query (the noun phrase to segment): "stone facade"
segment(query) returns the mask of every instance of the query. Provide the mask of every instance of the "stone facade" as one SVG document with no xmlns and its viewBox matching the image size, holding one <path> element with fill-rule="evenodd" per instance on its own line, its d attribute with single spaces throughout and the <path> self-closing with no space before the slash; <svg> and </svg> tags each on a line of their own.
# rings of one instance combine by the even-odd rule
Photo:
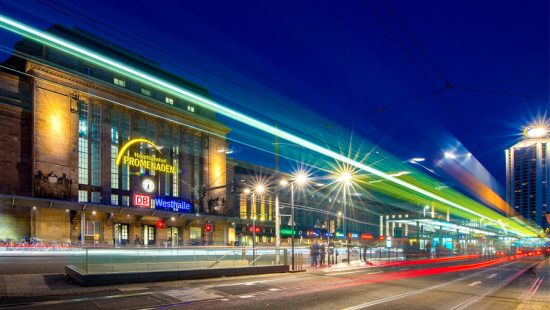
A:
<svg viewBox="0 0 550 310">
<path fill-rule="evenodd" d="M 163 97 L 156 94 L 152 99 L 107 82 L 113 75 L 106 70 L 94 78 L 74 71 L 79 64 L 68 56 L 44 48 L 40 49 L 28 44 L 18 44 L 18 48 L 28 53 L 36 53 L 35 58 L 46 57 L 47 61 L 28 61 L 13 57 L 8 60 L 9 65 L 33 78 L 0 70 L 0 170 L 0 195 L 26 198 L 24 205 L 10 206 L 0 204 L 0 238 L 20 239 L 34 237 L 47 241 L 78 242 L 85 235 L 85 240 L 105 244 L 115 244 L 115 224 L 128 225 L 128 243 L 132 243 L 136 235 L 143 239 L 144 225 L 154 226 L 163 221 L 167 228 L 155 228 L 155 244 L 160 245 L 171 238 L 170 232 L 177 231 L 178 245 L 190 240 L 190 227 L 200 227 L 202 231 L 200 243 L 221 244 L 228 241 L 226 217 L 231 214 L 226 206 L 226 153 L 219 150 L 227 149 L 227 141 L 223 138 L 230 130 L 216 121 L 211 112 L 193 113 L 153 101 Z M 157 189 L 156 195 L 169 194 L 192 202 L 195 206 L 192 214 L 177 214 L 166 211 L 149 210 L 119 203 L 112 203 L 112 195 L 129 197 L 140 192 L 143 173 L 130 171 L 130 189 L 123 190 L 112 185 L 112 110 L 121 115 L 127 115 L 130 122 L 129 138 L 143 138 L 139 123 L 145 121 L 155 134 L 150 139 L 161 145 L 170 145 L 166 131 L 179 140 L 179 154 L 173 156 L 179 160 L 179 178 L 154 175 Z M 100 107 L 100 158 L 99 185 L 79 184 L 79 103 Z M 93 241 L 93 236 L 82 233 L 83 218 L 85 227 L 90 221 L 99 223 L 100 239 Z M 99 191 L 100 201 L 79 198 L 79 191 Z M 209 233 L 204 232 L 204 224 L 215 223 L 216 231 Z M 177 195 L 164 181 L 177 183 Z M 33 196 L 37 204 L 28 202 Z M 129 85 L 135 82 L 128 80 Z"/>
</svg>

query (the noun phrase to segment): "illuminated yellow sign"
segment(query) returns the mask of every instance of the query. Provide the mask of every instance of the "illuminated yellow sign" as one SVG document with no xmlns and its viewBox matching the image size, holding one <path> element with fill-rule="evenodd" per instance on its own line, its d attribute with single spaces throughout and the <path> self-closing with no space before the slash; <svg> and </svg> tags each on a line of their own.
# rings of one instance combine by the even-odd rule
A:
<svg viewBox="0 0 550 310">
<path fill-rule="evenodd" d="M 127 150 L 129 149 L 131 145 L 138 143 L 145 143 L 149 145 L 162 155 L 161 148 L 157 146 L 152 142 L 148 140 L 141 138 L 137 138 L 129 141 L 122 147 L 117 156 L 116 161 L 117 166 L 122 162 L 122 164 L 133 167 L 140 168 L 148 169 L 160 172 L 171 173 L 175 173 L 175 169 L 172 165 L 168 164 L 166 159 L 155 155 L 145 155 L 138 152 L 134 152 L 133 154 L 127 154 Z"/>
</svg>

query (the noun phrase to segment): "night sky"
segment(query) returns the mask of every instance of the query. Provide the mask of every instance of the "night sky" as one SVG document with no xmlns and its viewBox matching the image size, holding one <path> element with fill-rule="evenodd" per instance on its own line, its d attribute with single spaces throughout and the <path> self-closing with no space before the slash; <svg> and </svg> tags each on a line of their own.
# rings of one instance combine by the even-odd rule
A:
<svg viewBox="0 0 550 310">
<path fill-rule="evenodd" d="M 21 19 L 45 30 L 54 21 L 69 26 L 78 26 L 157 61 L 165 68 L 211 89 L 212 93 L 244 103 L 250 111 L 255 111 L 254 97 L 261 97 L 280 111 L 291 113 L 297 105 L 333 122 L 351 128 L 353 132 L 401 158 L 426 157 L 428 167 L 440 159 L 444 151 L 456 148 L 461 155 L 470 152 L 504 185 L 504 149 L 518 141 L 523 126 L 548 115 L 549 58 L 549 1 L 358 1 L 69 1 L 45 1 L 5 1 L 0 7 L 4 14 Z M 12 47 L 14 37 L 1 34 L 2 46 Z"/>
</svg>

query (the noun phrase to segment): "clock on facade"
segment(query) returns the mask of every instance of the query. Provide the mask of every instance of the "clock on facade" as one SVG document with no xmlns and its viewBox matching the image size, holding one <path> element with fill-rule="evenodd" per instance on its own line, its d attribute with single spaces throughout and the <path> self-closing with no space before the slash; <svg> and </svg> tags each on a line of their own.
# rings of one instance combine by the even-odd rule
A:
<svg viewBox="0 0 550 310">
<path fill-rule="evenodd" d="M 147 178 L 142 181 L 142 188 L 145 192 L 150 193 L 152 193 L 155 189 L 155 184 L 152 179 L 148 178 Z"/>
</svg>

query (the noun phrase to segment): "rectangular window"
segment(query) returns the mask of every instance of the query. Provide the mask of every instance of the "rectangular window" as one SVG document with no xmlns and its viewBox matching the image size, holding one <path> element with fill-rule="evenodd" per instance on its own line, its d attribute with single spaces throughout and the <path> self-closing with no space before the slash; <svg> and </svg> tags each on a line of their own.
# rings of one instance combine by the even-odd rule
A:
<svg viewBox="0 0 550 310">
<path fill-rule="evenodd" d="M 245 193 L 241 193 L 240 196 L 240 203 L 239 201 L 240 207 L 239 205 L 240 213 L 240 218 L 246 219 L 247 217 L 248 219 L 247 212 L 247 196 Z"/>
<path fill-rule="evenodd" d="M 149 96 L 149 98 L 152 94 L 151 90 L 145 88 L 141 88 L 141 94 L 146 95 L 144 96 Z"/>
<path fill-rule="evenodd" d="M 91 76 L 94 76 L 95 74 L 95 70 L 92 68 L 88 66 L 83 66 L 82 70 L 84 74 Z"/>
<path fill-rule="evenodd" d="M 255 196 L 256 195 L 252 195 L 251 204 L 251 218 L 256 219 L 257 219 L 257 206 L 256 204 L 257 200 Z"/>
<path fill-rule="evenodd" d="M 81 202 L 88 202 L 88 191 L 84 190 L 79 190 L 78 193 L 78 201 Z"/>
<path fill-rule="evenodd" d="M 179 182 L 180 184 L 179 175 L 179 133 L 178 129 L 174 129 L 172 151 L 173 160 L 172 158 L 172 164 L 174 168 L 173 180 L 172 187 L 173 185 L 172 191 L 172 195 L 175 197 L 179 197 L 179 187 L 180 189 Z"/>
<path fill-rule="evenodd" d="M 101 193 L 99 192 L 91 192 L 91 202 L 94 203 L 101 203 L 102 201 L 101 197 Z"/>
<path fill-rule="evenodd" d="M 265 197 L 264 196 L 260 196 L 260 219 L 261 221 L 265 221 L 266 219 Z"/>
<path fill-rule="evenodd" d="M 90 171 L 91 179 L 91 185 L 96 186 L 101 186 L 101 181 L 100 177 L 101 173 L 101 122 L 100 106 L 93 104 L 95 105 L 91 105 L 91 126 L 90 130 L 91 134 L 90 141 L 91 146 L 90 149 L 91 167 Z"/>
<path fill-rule="evenodd" d="M 111 205 L 119 205 L 118 196 L 119 198 L 119 196 L 115 194 L 111 194 Z"/>
<path fill-rule="evenodd" d="M 167 104 L 174 105 L 174 99 L 170 97 L 167 97 L 166 95 L 165 100 L 165 101 Z"/>
<path fill-rule="evenodd" d="M 200 227 L 190 227 L 190 238 L 191 240 L 196 239 L 201 239 L 202 237 L 202 228 Z"/>
<path fill-rule="evenodd" d="M 111 188 L 115 189 L 119 189 L 119 167 L 116 163 L 116 159 L 118 154 L 119 137 L 118 122 L 118 116 L 119 112 L 113 109 L 111 112 L 111 170 Z"/>
<path fill-rule="evenodd" d="M 148 233 L 148 240 L 150 241 L 154 241 L 155 239 L 155 227 L 153 226 L 149 226 Z"/>
<path fill-rule="evenodd" d="M 122 199 L 122 206 L 129 206 L 129 202 L 130 202 L 129 196 L 126 195 L 121 197 Z"/>
<path fill-rule="evenodd" d="M 116 76 L 113 80 L 113 82 L 114 84 L 119 86 L 122 87 L 126 87 L 126 83 L 124 79 L 116 78 Z"/>
<path fill-rule="evenodd" d="M 88 184 L 89 179 L 89 163 L 88 128 L 88 104 L 82 101 L 78 101 L 79 127 L 78 152 L 78 180 L 79 184 Z"/>
<path fill-rule="evenodd" d="M 194 113 L 195 112 L 195 108 L 193 106 L 189 105 L 187 105 L 187 109 L 189 112 L 193 112 Z"/>
<path fill-rule="evenodd" d="M 97 221 L 86 221 L 85 228 L 85 235 L 90 236 L 97 234 L 101 235 L 101 222 Z"/>
<path fill-rule="evenodd" d="M 165 173 L 164 179 L 165 189 L 165 196 L 170 196 L 171 194 L 172 185 L 171 180 L 172 182 L 172 177 L 170 173 Z M 168 126 L 165 127 L 164 140 L 165 147 L 167 150 L 171 150 L 171 128 Z M 165 158 L 169 164 L 170 161 L 170 153 L 168 153 Z"/>
</svg>

